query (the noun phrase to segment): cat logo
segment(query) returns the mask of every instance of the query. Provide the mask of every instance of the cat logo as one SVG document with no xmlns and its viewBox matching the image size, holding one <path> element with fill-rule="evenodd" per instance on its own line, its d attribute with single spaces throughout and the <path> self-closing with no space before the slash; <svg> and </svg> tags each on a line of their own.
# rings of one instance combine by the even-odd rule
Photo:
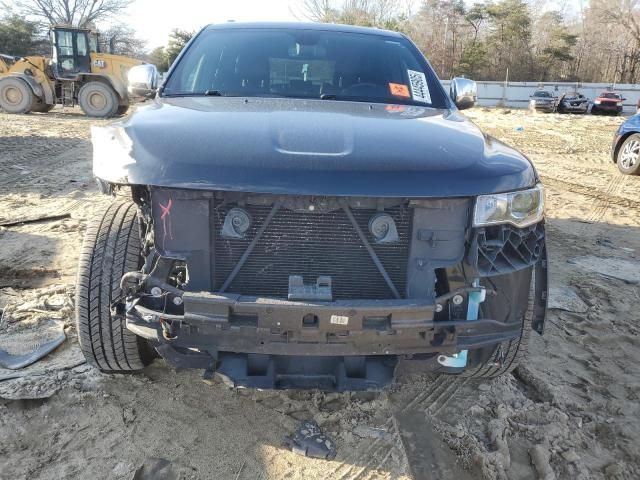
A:
<svg viewBox="0 0 640 480">
<path fill-rule="evenodd" d="M 104 68 L 106 67 L 106 63 L 104 60 L 100 59 L 97 59 L 93 61 L 93 65 L 99 68 Z"/>
</svg>

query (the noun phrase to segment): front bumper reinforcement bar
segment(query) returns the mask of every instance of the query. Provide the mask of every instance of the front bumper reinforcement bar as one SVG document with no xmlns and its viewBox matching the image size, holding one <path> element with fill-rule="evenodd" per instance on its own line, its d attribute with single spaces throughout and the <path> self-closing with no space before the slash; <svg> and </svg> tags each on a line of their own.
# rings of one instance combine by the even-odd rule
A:
<svg viewBox="0 0 640 480">
<path fill-rule="evenodd" d="M 452 354 L 464 349 L 479 348 L 510 340 L 520 335 L 521 322 L 507 323 L 490 319 L 468 320 L 434 320 L 435 304 L 417 300 L 368 300 L 364 301 L 302 302 L 224 294 L 185 292 L 183 299 L 185 315 L 169 315 L 137 305 L 131 305 L 127 314 L 127 327 L 136 334 L 163 344 L 212 352 L 231 352 L 276 355 L 320 356 L 379 355 L 403 355 L 419 353 L 435 353 Z"/>
</svg>

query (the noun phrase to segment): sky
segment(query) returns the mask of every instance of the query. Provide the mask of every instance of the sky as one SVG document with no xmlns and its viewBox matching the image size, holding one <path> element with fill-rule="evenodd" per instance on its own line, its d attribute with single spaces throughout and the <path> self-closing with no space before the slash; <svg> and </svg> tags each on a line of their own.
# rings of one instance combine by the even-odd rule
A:
<svg viewBox="0 0 640 480">
<path fill-rule="evenodd" d="M 147 47 L 151 49 L 157 46 L 165 46 L 169 34 L 172 29 L 177 28 L 184 30 L 197 30 L 210 23 L 218 23 L 230 20 L 241 21 L 297 21 L 293 12 L 299 12 L 301 2 L 288 0 L 136 0 L 128 10 L 128 18 L 123 18 L 124 22 L 133 27 L 139 37 L 147 41 Z"/>
</svg>

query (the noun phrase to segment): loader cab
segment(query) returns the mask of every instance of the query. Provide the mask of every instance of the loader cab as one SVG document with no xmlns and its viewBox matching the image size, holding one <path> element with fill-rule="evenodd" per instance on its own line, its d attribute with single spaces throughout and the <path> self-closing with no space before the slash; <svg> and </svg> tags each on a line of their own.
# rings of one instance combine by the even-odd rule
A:
<svg viewBox="0 0 640 480">
<path fill-rule="evenodd" d="M 98 42 L 96 36 L 93 41 L 90 30 L 65 27 L 54 27 L 51 29 L 52 53 L 54 72 L 55 77 L 71 79 L 82 73 L 91 73 L 91 63 L 90 52 L 98 50 Z"/>
</svg>

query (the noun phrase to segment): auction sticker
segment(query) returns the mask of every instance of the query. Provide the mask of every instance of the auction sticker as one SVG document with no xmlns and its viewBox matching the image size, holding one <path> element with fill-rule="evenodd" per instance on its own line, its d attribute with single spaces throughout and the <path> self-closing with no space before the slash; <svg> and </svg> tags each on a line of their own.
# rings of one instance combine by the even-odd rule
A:
<svg viewBox="0 0 640 480">
<path fill-rule="evenodd" d="M 389 84 L 390 93 L 395 96 L 406 97 L 408 97 L 407 98 L 411 96 L 409 92 L 409 90 L 407 86 L 403 84 L 389 83 L 388 86 Z"/>
<path fill-rule="evenodd" d="M 427 103 L 431 103 L 431 99 L 426 78 L 424 73 L 419 71 L 407 70 L 409 78 L 412 96 L 413 99 L 417 101 Z"/>
<path fill-rule="evenodd" d="M 343 325 L 348 325 L 349 319 L 349 317 L 347 316 L 332 315 L 330 319 L 330 323 L 332 324 Z"/>
</svg>

